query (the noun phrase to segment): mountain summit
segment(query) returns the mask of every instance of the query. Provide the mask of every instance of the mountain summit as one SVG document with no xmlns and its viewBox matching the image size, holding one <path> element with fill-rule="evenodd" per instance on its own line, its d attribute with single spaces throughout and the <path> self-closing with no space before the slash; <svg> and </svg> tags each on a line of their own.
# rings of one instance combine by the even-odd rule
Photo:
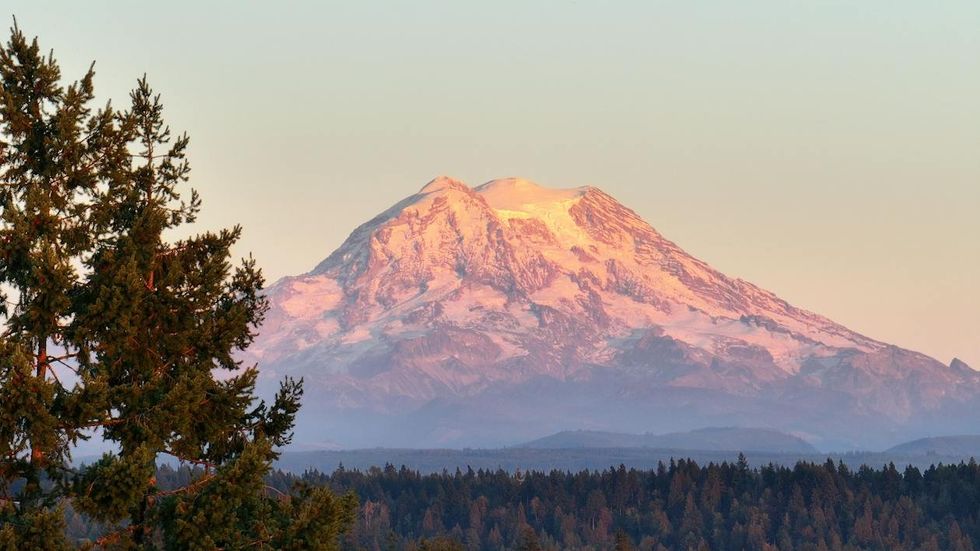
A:
<svg viewBox="0 0 980 551">
<path fill-rule="evenodd" d="M 819 315 L 803 310 L 748 282 L 728 277 L 683 251 L 630 210 L 597 188 L 550 189 L 520 178 L 499 179 L 474 188 L 442 176 L 353 231 L 346 241 L 309 273 L 280 280 L 268 290 L 272 309 L 251 354 L 267 374 L 304 376 L 308 390 L 297 438 L 309 443 L 331 439 L 349 446 L 501 445 L 514 443 L 560 430 L 587 428 L 637 432 L 686 430 L 712 424 L 766 426 L 799 434 L 827 448 L 886 444 L 933 429 L 937 418 L 947 421 L 944 432 L 974 422 L 980 379 L 965 365 L 946 366 L 926 356 L 873 340 Z"/>
</svg>

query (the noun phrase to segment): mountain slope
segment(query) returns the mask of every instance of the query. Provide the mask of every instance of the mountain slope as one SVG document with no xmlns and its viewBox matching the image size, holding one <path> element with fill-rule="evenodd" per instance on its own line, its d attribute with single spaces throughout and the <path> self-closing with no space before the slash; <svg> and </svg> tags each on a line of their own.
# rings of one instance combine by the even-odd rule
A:
<svg viewBox="0 0 980 551">
<path fill-rule="evenodd" d="M 956 435 L 924 438 L 898 445 L 889 449 L 884 453 L 914 455 L 936 455 L 960 457 L 980 457 L 980 435 Z"/>
<path fill-rule="evenodd" d="M 582 427 L 640 431 L 677 430 L 735 423 L 812 434 L 815 441 L 834 446 L 869 445 L 853 423 L 880 427 L 879 441 L 914 433 L 950 407 L 969 418 L 978 385 L 976 373 L 962 365 L 947 367 L 930 358 L 867 338 L 819 315 L 795 307 L 753 284 L 723 275 L 668 241 L 635 213 L 596 188 L 548 189 L 522 179 L 496 180 L 475 188 L 442 176 L 353 231 L 347 240 L 308 274 L 282 279 L 269 289 L 272 308 L 249 359 L 259 361 L 268 379 L 284 374 L 305 376 L 309 390 L 300 436 L 308 441 L 336 440 L 347 445 L 505 445 L 576 423 Z"/>
</svg>

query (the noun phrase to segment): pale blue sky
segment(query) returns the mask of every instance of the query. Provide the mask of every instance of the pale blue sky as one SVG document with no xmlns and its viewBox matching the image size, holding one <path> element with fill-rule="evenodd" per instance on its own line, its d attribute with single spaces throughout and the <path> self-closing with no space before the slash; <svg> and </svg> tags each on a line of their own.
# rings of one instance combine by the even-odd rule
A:
<svg viewBox="0 0 980 551">
<path fill-rule="evenodd" d="M 194 182 L 206 201 L 201 229 L 241 222 L 247 228 L 240 253 L 253 252 L 271 279 L 308 270 L 335 248 L 352 228 L 442 173 L 475 185 L 496 177 L 519 175 L 556 188 L 596 184 L 636 210 L 670 239 L 725 272 L 757 283 L 801 306 L 818 311 L 871 336 L 926 352 L 948 362 L 954 355 L 980 366 L 980 1 L 860 1 L 622 2 L 572 1 L 142 2 L 7 0 L 2 11 L 17 15 L 22 28 L 55 50 L 68 76 L 77 76 L 95 59 L 99 92 L 122 103 L 135 79 L 145 71 L 165 99 L 171 125 L 191 133 Z"/>
</svg>

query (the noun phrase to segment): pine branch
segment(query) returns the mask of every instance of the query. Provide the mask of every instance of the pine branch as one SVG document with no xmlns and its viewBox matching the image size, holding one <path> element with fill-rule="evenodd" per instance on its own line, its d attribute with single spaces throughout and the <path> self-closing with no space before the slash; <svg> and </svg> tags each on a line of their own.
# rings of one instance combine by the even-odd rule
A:
<svg viewBox="0 0 980 551">
<path fill-rule="evenodd" d="M 102 421 L 95 421 L 79 425 L 74 425 L 70 427 L 62 426 L 59 428 L 71 428 L 84 429 L 102 427 L 114 426 L 126 423 L 131 419 L 128 418 L 112 418 Z"/>
<path fill-rule="evenodd" d="M 66 388 L 61 381 L 54 369 L 48 369 L 47 368 L 46 373 L 50 373 L 50 374 L 53 379 L 58 385 L 60 388 L 64 390 Z"/>
<path fill-rule="evenodd" d="M 184 457 L 170 450 L 164 449 L 159 452 L 171 456 L 182 462 L 190 463 L 192 465 L 204 467 L 207 469 L 217 469 L 218 465 L 214 463 L 203 460 L 193 459 Z"/>
<path fill-rule="evenodd" d="M 180 493 L 191 492 L 205 485 L 213 479 L 217 475 L 211 472 L 207 472 L 194 482 L 186 486 L 168 491 L 161 491 L 155 494 L 155 496 L 162 497 L 170 496 L 180 494 Z"/>
<path fill-rule="evenodd" d="M 116 544 L 120 543 L 123 536 L 125 534 L 133 532 L 134 528 L 132 526 L 128 526 L 116 530 L 100 537 L 94 543 L 95 547 L 103 547 L 107 545 Z"/>
</svg>

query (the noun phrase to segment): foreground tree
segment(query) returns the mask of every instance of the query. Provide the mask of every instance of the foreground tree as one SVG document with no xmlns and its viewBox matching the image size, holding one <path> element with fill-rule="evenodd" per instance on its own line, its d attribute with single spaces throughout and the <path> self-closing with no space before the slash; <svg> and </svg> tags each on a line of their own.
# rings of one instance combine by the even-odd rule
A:
<svg viewBox="0 0 980 551">
<path fill-rule="evenodd" d="M 77 269 L 94 243 L 91 227 L 92 201 L 99 186 L 108 184 L 121 162 L 127 159 L 126 136 L 109 107 L 93 113 L 89 107 L 93 97 L 92 69 L 81 80 L 62 88 L 60 70 L 51 56 L 43 56 L 36 41 L 28 41 L 15 25 L 9 41 L 0 51 L 0 229 L 0 284 L 7 293 L 0 309 L 4 327 L 0 340 L 0 535 L 0 544 L 8 548 L 63 549 L 60 514 L 55 508 L 60 493 L 57 483 L 68 475 L 69 450 L 90 420 L 97 416 L 99 388 L 70 383 L 58 366 L 70 361 L 76 348 L 67 333 L 73 313 L 71 299 L 83 277 Z"/>
<path fill-rule="evenodd" d="M 107 107 L 93 115 L 83 106 L 92 100 L 92 71 L 76 87 L 58 88 L 59 73 L 52 57 L 43 58 L 16 28 L 2 58 L 5 147 L 17 153 L 2 160 L 11 190 L 4 196 L 2 281 L 16 288 L 19 299 L 0 349 L 4 361 L 3 386 L 2 444 L 9 448 L 0 467 L 9 489 L 23 479 L 27 484 L 7 498 L 9 520 L 0 531 L 0 546 L 9 527 L 41 525 L 26 514 L 57 516 L 52 510 L 60 497 L 71 497 L 75 509 L 109 526 L 111 531 L 97 543 L 100 547 L 118 549 L 331 549 L 352 518 L 353 498 L 337 499 L 326 489 L 299 488 L 288 494 L 269 494 L 263 482 L 279 447 L 288 443 L 302 392 L 301 382 L 285 380 L 271 406 L 255 400 L 256 367 L 242 367 L 234 355 L 249 345 L 266 309 L 261 275 L 250 259 L 232 269 L 230 249 L 242 234 L 239 227 L 168 243 L 164 233 L 194 221 L 201 203 L 193 190 L 185 201 L 179 188 L 188 180 L 187 135 L 173 138 L 164 121 L 161 102 L 142 78 L 131 95 L 129 109 L 118 113 Z M 90 427 L 118 449 L 80 473 L 67 466 L 69 448 Z M 156 458 L 163 454 L 202 468 L 199 477 L 177 490 L 160 491 L 154 478 Z M 72 369 L 74 383 L 68 389 L 49 368 L 48 343 L 65 350 L 57 359 Z M 33 532 L 10 528 L 10 542 L 26 543 Z M 49 533 L 59 530 L 57 521 L 47 520 Z M 42 471 L 51 483 L 42 484 Z"/>
<path fill-rule="evenodd" d="M 250 259 L 232 270 L 229 249 L 241 236 L 239 227 L 168 243 L 163 233 L 194 219 L 201 204 L 195 192 L 183 203 L 178 187 L 188 179 L 187 135 L 172 139 L 162 117 L 162 104 L 143 78 L 131 95 L 131 107 L 121 123 L 133 128 L 135 159 L 126 177 L 98 196 L 94 216 L 103 232 L 88 263 L 90 276 L 79 294 L 73 335 L 80 344 L 79 371 L 107 389 L 101 422 L 106 439 L 119 444 L 119 455 L 107 456 L 77 481 L 77 508 L 104 522 L 129 521 L 106 542 L 123 547 L 162 544 L 170 548 L 232 549 L 236 548 L 301 549 L 328 548 L 352 509 L 349 501 L 337 501 L 324 489 L 298 491 L 286 501 L 265 496 L 262 480 L 276 456 L 272 447 L 287 444 L 302 392 L 300 383 L 286 379 L 271 406 L 255 403 L 256 367 L 242 368 L 233 355 L 250 344 L 267 306 L 260 292 L 263 278 Z M 176 492 L 160 493 L 154 482 L 155 457 L 161 453 L 204 468 L 201 478 Z M 215 378 L 215 369 L 230 373 L 226 378 Z"/>
</svg>

